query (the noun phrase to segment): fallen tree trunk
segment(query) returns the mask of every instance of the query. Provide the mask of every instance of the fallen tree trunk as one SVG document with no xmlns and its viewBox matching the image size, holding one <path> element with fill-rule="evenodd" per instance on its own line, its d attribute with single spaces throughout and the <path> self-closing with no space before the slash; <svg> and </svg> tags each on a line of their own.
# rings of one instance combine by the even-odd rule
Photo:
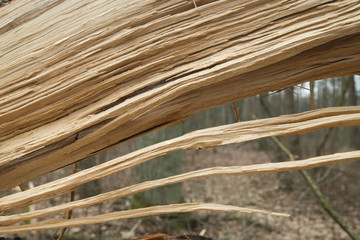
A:
<svg viewBox="0 0 360 240">
<path fill-rule="evenodd" d="M 356 0 L 342 1 L 263 1 L 259 0 L 247 1 L 234 0 L 228 1 L 204 0 L 193 1 L 177 0 L 111 1 L 70 1 L 56 0 L 42 1 L 24 0 L 15 1 L 1 9 L 0 42 L 2 49 L 0 55 L 0 174 L 5 181 L 0 181 L 0 192 L 4 191 L 38 176 L 92 156 L 130 139 L 150 131 L 184 121 L 188 116 L 211 107 L 272 90 L 282 89 L 306 81 L 357 73 L 360 60 L 360 6 Z"/>
</svg>

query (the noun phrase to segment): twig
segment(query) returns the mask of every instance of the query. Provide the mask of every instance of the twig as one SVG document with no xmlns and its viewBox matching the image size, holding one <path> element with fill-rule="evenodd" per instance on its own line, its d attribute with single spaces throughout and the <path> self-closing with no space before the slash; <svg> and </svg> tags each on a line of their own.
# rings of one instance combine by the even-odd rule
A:
<svg viewBox="0 0 360 240">
<path fill-rule="evenodd" d="M 298 94 L 293 90 L 291 88 L 287 88 L 287 90 L 288 90 L 295 94 L 296 95 Z"/>
<path fill-rule="evenodd" d="M 261 96 L 263 97 L 267 97 L 281 92 L 285 90 L 289 90 L 290 91 L 296 95 L 298 94 L 293 90 L 290 88 L 284 88 L 279 90 L 273 91 L 270 93 L 268 93 L 264 95 Z M 304 88 L 300 86 L 299 86 L 297 87 Z M 305 87 L 304 89 L 306 89 Z"/>
<path fill-rule="evenodd" d="M 313 87 L 314 89 L 313 81 L 310 81 L 310 104 L 311 110 L 314 110 L 314 102 Z"/>
<path fill-rule="evenodd" d="M 73 189 L 70 194 L 70 202 L 73 202 L 75 199 L 75 189 Z M 72 174 L 76 173 L 78 169 L 78 167 L 77 163 L 74 163 L 73 166 L 72 170 Z M 67 228 L 63 228 L 61 233 L 57 240 L 61 240 L 63 237 Z M 67 219 L 71 219 L 72 214 L 72 210 L 69 210 L 67 216 L 66 220 Z M 57 234 L 57 231 L 56 232 Z"/>
<path fill-rule="evenodd" d="M 312 91 L 310 89 L 303 86 L 303 82 L 300 86 L 298 85 L 294 85 L 294 87 L 298 87 L 305 90 Z"/>
<path fill-rule="evenodd" d="M 240 119 L 238 109 L 236 105 L 236 102 L 233 102 L 232 104 L 235 115 L 236 121 L 239 122 L 240 122 Z"/>
</svg>

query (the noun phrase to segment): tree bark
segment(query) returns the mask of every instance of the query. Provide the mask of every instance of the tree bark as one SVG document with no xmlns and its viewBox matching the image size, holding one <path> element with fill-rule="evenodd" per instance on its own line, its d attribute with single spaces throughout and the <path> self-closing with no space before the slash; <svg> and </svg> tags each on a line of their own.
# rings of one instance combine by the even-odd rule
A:
<svg viewBox="0 0 360 240">
<path fill-rule="evenodd" d="M 196 0 L 197 6 L 192 1 L 178 0 L 106 1 L 21 0 L 11 2 L 0 10 L 0 43 L 2 47 L 0 56 L 0 174 L 5 181 L 0 181 L 0 193 L 35 177 L 103 152 L 125 141 L 156 129 L 182 122 L 190 115 L 208 108 L 269 91 L 290 87 L 295 84 L 311 80 L 359 73 L 358 65 L 360 60 L 360 6 L 357 0 L 339 1 L 324 0 L 318 1 L 252 0 L 248 1 L 234 0 L 225 1 L 209 0 Z"/>
</svg>

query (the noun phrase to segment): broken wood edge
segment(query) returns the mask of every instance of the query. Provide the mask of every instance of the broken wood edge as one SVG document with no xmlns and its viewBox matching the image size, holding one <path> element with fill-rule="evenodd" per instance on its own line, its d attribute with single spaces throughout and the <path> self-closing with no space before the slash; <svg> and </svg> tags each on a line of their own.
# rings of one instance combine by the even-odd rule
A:
<svg viewBox="0 0 360 240">
<path fill-rule="evenodd" d="M 166 214 L 182 212 L 207 211 L 218 212 L 230 212 L 253 213 L 265 214 L 274 216 L 289 217 L 289 214 L 281 213 L 258 209 L 240 207 L 228 205 L 196 202 L 197 203 L 189 203 L 177 204 L 163 205 L 144 208 L 120 211 L 88 217 L 84 217 L 66 220 L 57 219 L 41 221 L 35 224 L 30 224 L 18 226 L 14 226 L 0 227 L 0 234 L 20 233 L 23 232 L 57 228 L 63 228 L 82 225 L 102 223 L 105 222 L 131 218 L 135 218 L 154 215 Z"/>
<path fill-rule="evenodd" d="M 23 165 L 19 165 L 15 164 L 17 168 L 16 170 L 3 173 L 3 176 L 7 177 L 14 185 L 22 183 L 20 182 L 25 182 L 33 178 L 54 170 L 60 168 L 77 161 L 83 160 L 89 157 L 94 154 L 96 154 L 108 147 L 112 147 L 116 144 L 120 142 L 120 140 L 113 140 L 112 143 L 109 139 L 105 139 L 107 135 L 111 135 L 109 133 L 111 129 L 107 127 L 107 133 L 101 131 L 88 137 L 88 142 L 83 139 L 79 139 L 84 141 L 78 141 L 74 143 L 68 143 L 69 146 L 63 147 L 58 145 L 59 149 L 54 149 L 58 151 L 51 152 L 46 158 L 45 156 L 41 158 L 35 159 L 31 157 L 23 162 Z M 321 35 L 314 34 L 318 37 L 312 37 L 308 40 L 311 40 L 311 44 L 309 43 L 305 44 L 305 45 L 309 44 L 316 48 L 316 42 L 320 43 L 315 39 L 322 40 L 319 42 L 326 42 L 331 41 L 331 39 L 335 40 L 335 36 L 339 37 L 343 36 L 347 36 L 352 33 L 358 33 L 358 23 L 360 22 L 350 16 L 354 15 L 350 15 L 347 17 L 341 15 L 346 21 L 342 24 L 340 24 L 340 28 L 337 29 L 341 32 L 333 31 L 336 29 L 333 27 L 327 30 L 330 30 L 325 32 L 325 28 Z M 225 76 L 229 77 L 234 75 L 235 76 L 243 72 L 241 69 L 248 71 L 250 70 L 244 66 L 250 62 L 259 67 L 259 63 L 263 64 L 264 62 L 268 62 L 267 58 L 258 59 L 256 63 L 254 63 L 254 59 L 250 58 L 248 60 L 244 59 L 244 64 L 238 61 L 235 61 L 236 63 L 233 67 L 228 67 L 224 68 L 223 74 L 218 74 L 218 76 L 213 76 L 210 74 L 211 77 L 208 79 L 204 79 L 209 77 L 207 73 L 201 74 L 195 74 L 191 77 L 197 78 L 197 80 L 206 80 L 207 83 L 209 83 L 209 79 L 213 79 L 211 81 L 215 79 L 223 79 L 223 80 L 227 79 Z M 25 152 L 29 153 L 31 156 L 36 150 L 36 146 L 29 144 L 24 146 L 29 147 L 34 147 L 34 149 L 29 149 L 25 148 L 26 151 L 23 152 L 23 146 L 16 148 L 20 151 L 16 153 L 12 156 L 7 154 L 13 154 L 13 149 L 9 152 L 5 152 L 6 159 L 12 161 L 18 157 L 23 156 Z M 336 9 L 343 11 L 348 10 L 345 7 L 344 9 L 345 3 L 339 3 L 339 6 L 335 7 L 338 3 L 335 4 L 330 1 L 326 1 L 328 2 L 330 8 L 324 12 L 320 12 L 316 15 L 323 17 L 325 13 L 332 12 Z M 298 52 L 298 54 L 301 54 L 301 51 L 307 49 L 309 50 L 312 47 L 308 46 L 309 49 L 306 47 L 302 48 L 303 47 L 297 48 L 301 45 L 295 47 L 293 44 L 288 44 L 294 47 L 292 50 L 286 48 L 287 53 L 293 52 L 289 55 L 297 54 L 294 52 Z M 38 142 L 37 147 L 42 147 L 50 142 L 47 135 L 46 137 L 40 141 L 42 142 Z M 290 74 L 282 79 L 288 79 L 288 77 L 292 78 L 296 76 L 297 77 L 305 73 L 303 71 L 300 71 L 296 74 Z M 120 129 L 119 125 L 122 124 L 121 121 L 113 121 L 112 129 Z M 345 63 L 349 61 L 349 57 L 345 57 L 347 58 L 341 59 L 342 64 L 338 64 L 342 66 L 342 69 L 346 68 L 347 64 Z M 276 57 L 279 61 L 282 59 L 285 49 L 282 48 L 280 56 Z M 98 145 L 98 150 L 90 153 L 83 149 L 89 149 L 96 148 Z M 78 133 L 80 131 L 75 131 L 73 127 L 71 128 L 73 129 L 66 133 L 70 135 L 74 134 L 74 132 Z M 60 139 L 60 134 L 55 133 L 57 134 L 53 134 L 52 141 L 55 141 L 55 138 L 59 137 Z M 309 9 L 318 9 L 314 7 L 309 6 L 315 3 L 307 3 L 308 7 L 312 7 Z M 224 3 L 220 1 L 219 5 L 223 5 L 222 8 L 227 9 L 229 7 L 225 7 Z M 67 151 L 71 152 L 71 157 L 64 157 L 67 153 Z M 318 2 L 316 3 L 322 5 L 321 9 L 326 6 L 325 3 Z M 129 134 L 123 138 L 127 140 L 129 136 L 134 136 L 135 132 L 134 134 Z M 348 12 L 352 14 L 358 6 L 355 4 L 353 11 Z M 0 183 L 1 190 L 6 190 L 10 188 L 5 189 L 3 185 Z M 353 23 L 348 25 L 344 23 L 348 23 L 349 19 L 351 19 Z M 326 40 L 322 38 L 326 36 L 330 36 L 332 37 Z M 108 142 L 108 146 L 101 145 L 103 142 Z M 232 1 L 228 1 L 227 4 L 237 4 Z M 333 64 L 326 61 L 326 67 Z M 78 127 L 82 128 L 85 126 L 80 123 Z M 119 136 L 121 135 L 121 131 L 118 131 L 116 135 Z M 327 21 L 325 25 L 327 28 L 330 22 Z M 149 103 L 150 106 L 155 106 L 156 104 Z M 349 27 L 349 29 L 345 31 L 345 26 Z M 39 135 L 36 139 L 38 140 L 41 139 Z M 109 69 L 105 67 L 105 71 L 109 71 Z M 265 79 L 262 73 L 258 73 Z M 306 78 L 302 75 L 302 81 Z M 41 114 L 38 114 L 38 116 L 45 117 Z M 144 112 L 144 110 L 139 110 L 138 112 Z M 198 65 L 204 67 L 202 63 Z M 93 139 L 99 139 L 102 138 L 101 141 Z M 9 146 L 14 146 L 11 144 L 6 144 Z M 300 40 L 297 36 L 296 41 Z M 245 54 L 244 56 L 249 56 L 249 54 Z M 220 99 L 223 97 L 219 96 L 217 97 Z M 45 149 L 50 147 L 51 146 L 46 146 Z M 244 29 L 248 29 L 247 27 L 243 27 Z M 57 109 L 56 107 L 52 107 L 53 109 Z M 56 119 L 60 116 L 56 115 Z M 213 8 L 212 12 L 213 11 L 217 12 Z M 271 79 L 269 79 L 269 82 L 272 82 Z M 235 65 L 237 70 L 235 72 Z M 135 119 L 135 112 L 133 116 Z M 157 126 L 161 124 L 160 121 Z M 21 128 L 26 132 L 28 132 L 23 129 L 25 128 Z M 354 6 L 354 3 L 350 4 Z M 332 11 L 329 9 L 335 9 Z M 354 27 L 350 27 L 351 24 Z M 245 46 L 243 49 L 247 49 Z M 298 63 L 296 67 L 298 69 Z M 14 125 L 14 121 L 11 125 Z M 144 125 L 148 124 L 144 122 Z M 63 137 L 66 135 L 62 135 L 61 137 Z M 80 152 L 76 151 L 80 149 Z M 293 10 L 298 9 L 297 7 Z M 153 126 L 148 125 L 152 128 Z M 335 72 L 330 73 L 335 74 Z M 341 73 L 336 73 L 337 75 Z M 316 77 L 319 76 L 315 74 Z M 182 116 L 185 114 L 183 112 Z M 313 71 L 313 68 L 310 69 Z M 330 20 L 326 18 L 324 18 L 328 20 Z M 210 61 L 206 61 L 207 63 Z M 308 61 L 308 63 L 310 62 L 312 61 Z M 292 79 L 288 80 L 288 82 Z M 216 104 L 220 104 L 219 102 Z M 21 143 L 18 145 L 22 145 Z M 281 55 L 281 58 L 277 58 L 280 57 Z M 49 105 L 46 106 L 50 107 Z M 137 126 L 136 124 L 133 125 Z M 38 170 L 41 169 L 42 171 Z M 327 34 L 324 33 L 327 32 Z M 310 72 L 307 73 L 310 74 Z M 142 105 L 145 106 L 145 104 Z M 16 177 L 11 176 L 17 176 Z M 18 181 L 18 183 L 15 182 Z M 186 76 L 189 77 L 191 76 Z M 131 89 L 134 90 L 136 89 Z M 143 104 L 138 104 L 141 105 Z M 163 106 L 158 106 L 161 107 Z M 47 115 L 49 114 L 44 114 Z"/>
<path fill-rule="evenodd" d="M 10 225 L 19 222 L 35 218 L 43 217 L 71 210 L 77 208 L 86 207 L 103 202 L 159 187 L 205 177 L 228 175 L 247 175 L 254 174 L 275 173 L 285 171 L 292 171 L 304 169 L 308 169 L 343 162 L 356 161 L 360 160 L 360 151 L 353 151 L 351 152 L 339 153 L 317 157 L 296 161 L 292 161 L 273 163 L 257 164 L 245 166 L 214 167 L 210 168 L 202 169 L 181 174 L 165 178 L 144 182 L 126 187 L 121 189 L 115 190 L 84 199 L 66 203 L 56 206 L 30 212 L 8 216 L 0 216 L 0 225 Z"/>
<path fill-rule="evenodd" d="M 177 138 L 158 143 L 117 158 L 107 162 L 79 172 L 74 174 L 36 187 L 23 192 L 17 193 L 0 198 L 0 212 L 5 212 L 10 209 L 20 205 L 27 205 L 36 200 L 70 190 L 78 186 L 87 182 L 107 176 L 111 174 L 139 164 L 168 153 L 178 150 L 188 150 L 205 148 L 234 143 L 239 143 L 253 140 L 265 137 L 296 134 L 301 134 L 329 127 L 342 126 L 360 125 L 360 106 L 354 106 L 352 107 L 342 107 L 328 108 L 296 114 L 288 115 L 265 119 L 248 121 L 199 130 L 185 134 Z"/>
</svg>

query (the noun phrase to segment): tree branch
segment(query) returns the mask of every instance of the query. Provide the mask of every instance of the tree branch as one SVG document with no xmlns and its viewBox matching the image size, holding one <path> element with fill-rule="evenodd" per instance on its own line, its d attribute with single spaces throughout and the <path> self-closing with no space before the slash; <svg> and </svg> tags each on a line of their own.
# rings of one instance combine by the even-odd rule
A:
<svg viewBox="0 0 360 240">
<path fill-rule="evenodd" d="M 352 240 L 360 240 L 360 237 L 355 234 L 355 232 L 350 229 L 350 228 L 342 219 L 333 208 L 332 208 L 330 203 L 322 193 L 321 191 L 315 182 L 309 174 L 304 170 L 300 169 L 299 171 L 309 185 L 323 208 L 334 221 L 347 233 Z M 282 151 L 287 154 L 290 161 L 294 161 L 294 156 L 289 149 L 288 149 L 282 144 L 278 138 L 273 136 L 271 138 Z"/>
</svg>

